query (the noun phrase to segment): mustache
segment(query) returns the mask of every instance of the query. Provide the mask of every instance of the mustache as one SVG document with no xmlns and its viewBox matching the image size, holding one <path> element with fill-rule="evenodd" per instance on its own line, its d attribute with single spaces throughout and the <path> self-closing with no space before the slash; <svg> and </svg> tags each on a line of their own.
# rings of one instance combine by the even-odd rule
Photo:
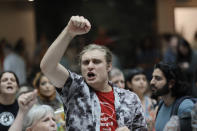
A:
<svg viewBox="0 0 197 131">
<path fill-rule="evenodd" d="M 150 85 L 150 88 L 153 89 L 157 89 L 157 87 L 153 85 Z"/>
</svg>

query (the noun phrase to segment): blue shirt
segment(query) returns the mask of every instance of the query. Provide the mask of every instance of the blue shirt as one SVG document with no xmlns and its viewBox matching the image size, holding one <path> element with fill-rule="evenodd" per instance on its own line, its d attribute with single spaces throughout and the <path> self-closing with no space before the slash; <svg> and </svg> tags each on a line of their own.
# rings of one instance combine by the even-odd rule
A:
<svg viewBox="0 0 197 131">
<path fill-rule="evenodd" d="M 157 116 L 155 124 L 155 127 L 156 131 L 163 131 L 164 128 L 166 124 L 170 119 L 171 116 L 170 115 L 172 110 L 173 104 L 169 106 L 167 106 L 164 104 L 163 104 L 160 109 Z M 194 105 L 195 104 L 191 101 L 193 100 L 187 99 L 185 99 L 180 105 L 178 111 L 178 116 L 179 116 L 184 113 L 189 112 L 191 112 Z"/>
</svg>

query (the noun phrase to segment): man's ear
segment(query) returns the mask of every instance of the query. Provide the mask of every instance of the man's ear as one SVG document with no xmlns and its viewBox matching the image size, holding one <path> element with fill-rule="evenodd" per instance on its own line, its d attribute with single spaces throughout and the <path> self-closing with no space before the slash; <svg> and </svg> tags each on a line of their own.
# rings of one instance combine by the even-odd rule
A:
<svg viewBox="0 0 197 131">
<path fill-rule="evenodd" d="M 168 83 L 170 90 L 175 84 L 175 79 L 174 81 L 173 79 L 169 81 L 169 85 Z"/>
</svg>

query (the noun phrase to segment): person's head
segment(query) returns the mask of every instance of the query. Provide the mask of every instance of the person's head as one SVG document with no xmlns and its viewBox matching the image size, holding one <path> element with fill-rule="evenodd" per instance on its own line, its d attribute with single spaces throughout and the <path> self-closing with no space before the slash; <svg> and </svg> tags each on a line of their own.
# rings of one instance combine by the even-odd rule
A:
<svg viewBox="0 0 197 131">
<path fill-rule="evenodd" d="M 150 83 L 152 91 L 152 95 L 155 97 L 167 95 L 167 94 L 171 93 L 171 96 L 174 97 L 179 97 L 185 95 L 187 92 L 188 85 L 184 80 L 182 77 L 181 71 L 179 67 L 177 65 L 170 63 L 172 64 L 161 62 L 157 64 L 156 64 L 154 68 L 154 70 L 152 74 L 152 79 Z"/>
<path fill-rule="evenodd" d="M 20 88 L 17 93 L 17 98 L 21 95 L 25 93 L 26 93 L 30 92 L 34 90 L 35 89 L 27 84 L 23 84 L 19 86 L 21 87 Z"/>
<path fill-rule="evenodd" d="M 13 52 L 13 48 L 11 44 L 7 42 L 4 44 L 4 47 L 3 52 L 5 56 L 6 56 L 12 52 Z"/>
<path fill-rule="evenodd" d="M 166 52 L 166 49 L 169 48 L 170 48 L 172 52 L 176 54 L 177 53 L 177 49 L 179 37 L 179 35 L 177 34 L 165 33 L 167 34 L 163 34 L 162 37 L 163 42 L 162 46 L 164 46 L 162 48 L 163 52 Z"/>
<path fill-rule="evenodd" d="M 108 82 L 108 74 L 112 67 L 112 55 L 109 49 L 104 46 L 97 45 L 93 44 L 91 44 L 83 48 L 80 54 L 80 64 L 82 76 L 84 77 L 88 85 L 89 85 L 95 89 L 104 88 L 99 86 L 102 85 L 102 84 Z"/>
<path fill-rule="evenodd" d="M 41 98 L 50 100 L 55 98 L 56 94 L 55 88 L 49 80 L 42 72 L 38 72 L 35 77 L 33 83 L 34 88 L 38 89 L 38 94 Z"/>
<path fill-rule="evenodd" d="M 188 57 L 190 60 L 192 50 L 189 43 L 182 37 L 180 37 L 179 40 L 177 49 L 178 51 L 178 57 Z"/>
<path fill-rule="evenodd" d="M 143 70 L 144 69 L 138 68 L 134 68 L 136 69 L 130 69 L 125 71 L 126 85 L 127 88 L 132 91 L 141 96 L 143 96 L 147 90 L 148 86 L 148 83 L 147 78 Z"/>
<path fill-rule="evenodd" d="M 23 126 L 23 131 L 57 131 L 57 126 L 55 120 L 54 110 L 49 106 L 47 105 L 36 105 L 38 106 L 33 106 L 29 111 L 25 117 L 24 119 Z"/>
<path fill-rule="evenodd" d="M 109 80 L 114 84 L 115 84 L 120 88 L 125 88 L 125 81 L 123 73 L 117 68 L 112 68 L 112 69 L 109 73 Z"/>
<path fill-rule="evenodd" d="M 10 71 L 5 71 L 1 73 L 0 76 L 0 94 L 12 95 L 16 95 L 17 92 L 19 88 L 19 82 L 18 78 L 14 72 Z"/>
<path fill-rule="evenodd" d="M 4 55 L 4 50 L 6 43 L 7 45 L 7 40 L 4 38 L 0 40 L 0 57 L 3 57 Z"/>
<path fill-rule="evenodd" d="M 25 43 L 23 38 L 20 38 L 16 43 L 15 48 L 14 46 L 14 50 L 17 54 L 24 55 L 23 52 L 24 54 L 25 48 Z"/>
<path fill-rule="evenodd" d="M 177 49 L 178 44 L 179 36 L 174 34 L 174 36 L 173 34 L 169 42 L 169 45 L 173 52 L 178 52 L 176 51 Z"/>
</svg>

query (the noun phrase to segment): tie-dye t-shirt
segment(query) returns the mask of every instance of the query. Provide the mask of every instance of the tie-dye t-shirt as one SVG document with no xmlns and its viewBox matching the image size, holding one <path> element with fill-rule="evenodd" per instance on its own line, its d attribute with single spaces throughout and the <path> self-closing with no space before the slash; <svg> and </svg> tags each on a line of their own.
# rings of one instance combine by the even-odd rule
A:
<svg viewBox="0 0 197 131">
<path fill-rule="evenodd" d="M 57 88 L 57 92 L 59 93 L 62 100 L 63 101 L 64 109 L 66 116 L 66 131 L 100 131 L 100 123 L 101 109 L 100 105 L 99 100 L 94 90 L 90 87 L 87 84 L 82 76 L 76 74 L 69 71 L 69 77 L 66 82 L 64 88 Z M 141 103 L 137 95 L 127 90 L 116 87 L 110 83 L 109 83 L 113 88 L 113 89 L 115 100 L 114 102 L 117 122 L 118 123 L 118 127 L 127 126 L 130 130 L 135 131 L 146 131 L 147 129 L 144 114 Z"/>
</svg>

